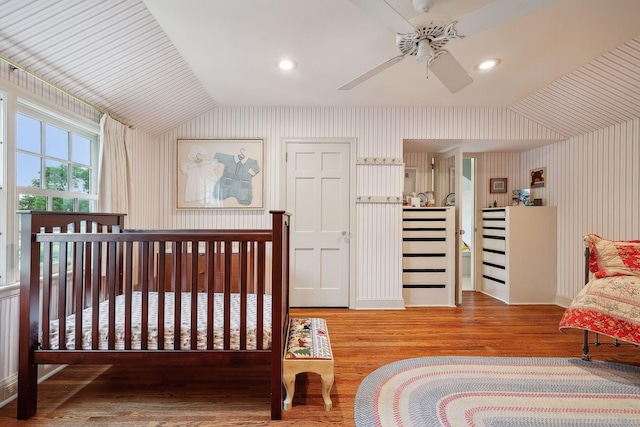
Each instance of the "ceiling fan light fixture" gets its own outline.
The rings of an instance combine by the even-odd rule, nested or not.
[[[279,69],[286,71],[290,71],[296,68],[297,67],[297,63],[291,59],[287,58],[280,60],[277,65]]]
[[[498,66],[501,62],[502,61],[498,58],[493,58],[480,62],[475,68],[480,71],[487,71],[492,69]]]
[[[430,45],[429,39],[423,39],[418,42],[418,46],[416,56],[417,61],[422,62],[426,62],[433,54],[433,50]]]

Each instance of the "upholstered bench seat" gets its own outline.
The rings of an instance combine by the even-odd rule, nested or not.
[[[297,374],[303,372],[314,372],[321,376],[323,398],[325,410],[329,412],[332,408],[330,393],[334,380],[334,361],[325,319],[319,318],[290,318],[286,352],[283,363],[283,381],[286,391],[286,397],[284,403],[284,410],[290,409],[295,391],[295,379]]]

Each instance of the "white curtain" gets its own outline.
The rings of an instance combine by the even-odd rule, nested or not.
[[[129,205],[129,169],[126,145],[127,127],[107,114],[103,114],[100,124],[100,156],[98,200],[98,210],[102,212],[121,213],[127,214]]]

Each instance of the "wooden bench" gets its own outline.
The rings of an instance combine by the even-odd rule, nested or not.
[[[321,378],[324,407],[327,412],[332,410],[332,402],[330,398],[330,393],[334,380],[334,361],[325,320],[320,318],[291,318],[289,326],[287,348],[283,362],[283,381],[286,391],[286,396],[283,409],[287,410],[291,408],[295,389],[295,381],[297,373],[306,372],[311,372],[319,374]]]

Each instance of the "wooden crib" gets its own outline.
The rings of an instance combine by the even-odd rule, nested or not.
[[[25,420],[34,415],[37,409],[38,364],[128,364],[150,366],[182,364],[231,365],[271,365],[271,419],[280,419],[283,399],[282,364],[289,310],[288,280],[289,218],[284,211],[272,211],[273,224],[271,230],[125,230],[123,214],[42,212],[25,211],[21,213],[20,329],[17,418]]]

